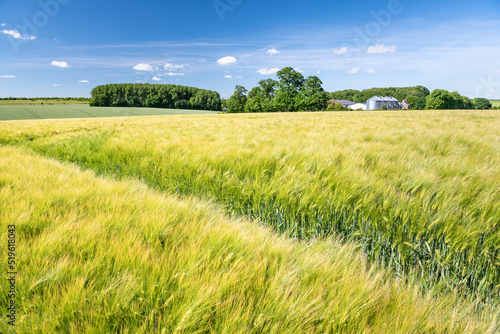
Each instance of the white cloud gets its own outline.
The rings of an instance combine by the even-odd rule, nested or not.
[[[427,70],[426,73],[428,74],[432,74],[438,71],[434,69],[431,70]]]
[[[5,23],[1,23],[3,24],[0,24],[1,27],[7,27],[7,24]]]
[[[269,55],[273,55],[278,54],[281,52],[275,48],[273,48],[268,50],[267,51],[267,52]]]
[[[274,68],[270,69],[264,68],[260,68],[262,69],[257,70],[257,74],[258,73],[262,75],[268,75],[277,73],[279,70],[279,68]]]
[[[175,65],[170,63],[166,63],[164,66],[164,69],[167,70],[181,69],[185,69],[184,65]]]
[[[141,63],[134,66],[133,69],[139,71],[153,71],[153,66],[149,64],[145,64]]]
[[[89,81],[87,80],[80,80],[77,82],[82,83],[89,83]]]
[[[161,81],[161,78],[159,78],[155,76],[151,79],[154,81]]]
[[[9,29],[11,30],[1,30],[0,32],[4,34],[9,35],[14,38],[16,39],[27,40],[34,40],[38,37],[35,36],[23,35],[20,34],[18,30],[14,29]]]
[[[66,63],[68,62],[60,61],[52,61],[50,65],[53,66],[62,68],[66,68],[70,66]]]
[[[16,78],[16,76],[12,75],[1,75],[0,78]]]
[[[165,75],[170,76],[184,76],[184,73],[180,73],[168,72],[169,73],[165,73]]]
[[[234,78],[240,79],[244,77],[240,75],[241,76],[237,76]]]
[[[371,74],[375,74],[376,72],[376,70],[374,69],[367,69],[369,70],[365,70],[365,72]]]
[[[232,75],[226,75],[223,77],[230,79],[232,78]]]
[[[397,46],[395,45],[390,45],[376,44],[376,45],[368,47],[367,52],[369,54],[381,54],[393,52],[396,52]]]
[[[357,67],[353,68],[347,71],[348,74],[357,74],[359,72],[360,68],[361,67]]]
[[[340,47],[342,48],[333,49],[333,52],[337,55],[342,55],[348,52],[348,47]]]
[[[60,87],[63,85],[61,84],[54,84],[52,86],[56,87]]]
[[[320,74],[321,74],[321,71],[318,71],[315,73]]]
[[[298,68],[294,68],[295,71],[303,74],[306,72],[301,69],[297,67]]]
[[[228,56],[221,58],[217,60],[217,63],[221,65],[225,65],[232,64],[237,62],[236,58],[231,56]]]

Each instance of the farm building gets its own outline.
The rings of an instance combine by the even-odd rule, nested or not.
[[[342,104],[343,107],[348,107],[354,104],[356,104],[357,103],[349,100],[336,100],[332,99],[327,101],[328,104],[333,104],[338,103]]]
[[[406,110],[410,109],[410,106],[409,102],[405,99],[404,99],[401,104],[402,108],[402,109],[406,109]]]
[[[347,107],[350,109],[354,110],[363,109],[361,110],[366,110],[367,106],[365,103],[357,103],[353,104]]]
[[[402,108],[401,104],[398,100],[391,96],[387,97],[375,96],[367,100],[367,106],[366,110],[373,110],[382,109],[384,105],[385,105],[387,109],[400,109]]]

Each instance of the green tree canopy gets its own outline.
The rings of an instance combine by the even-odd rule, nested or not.
[[[233,95],[228,99],[226,105],[227,103],[228,112],[231,113],[240,113],[245,111],[245,107],[247,100],[247,91],[244,86],[236,85],[235,88]]]
[[[275,90],[278,84],[278,82],[270,78],[259,81],[258,86],[251,89],[247,96],[247,101],[245,107],[245,112],[270,112],[275,111],[274,106],[274,102]]]
[[[212,91],[187,86],[156,84],[109,84],[95,87],[91,92],[90,106],[119,106],[142,107],[169,108],[196,109],[219,111],[221,108],[221,102],[219,93]]]
[[[417,110],[424,110],[426,105],[426,97],[424,96],[410,96],[406,98],[408,102],[410,105],[410,109]]]
[[[304,83],[304,78],[302,74],[291,67],[286,67],[276,73],[279,79],[278,88],[275,94],[275,105],[278,110],[286,112],[289,111],[295,111],[295,99]]]
[[[351,89],[347,89],[347,90],[336,91],[336,92],[329,93],[329,97],[330,99],[339,100],[347,100],[354,101],[354,97],[361,92],[358,90]]]
[[[430,110],[436,110],[453,109],[451,110],[460,109],[473,109],[474,106],[471,100],[464,96],[462,96],[457,92],[451,92],[444,90],[440,89],[436,89],[427,97],[425,109]]]
[[[478,98],[474,99],[474,104],[476,109],[492,109],[492,104],[488,99],[484,98]]]
[[[265,95],[263,89],[259,86],[258,86],[251,89],[247,96],[247,100],[246,102],[245,109],[244,107],[245,112],[264,112],[264,108],[263,103],[264,105]]]
[[[306,79],[297,96],[295,104],[296,106],[296,110],[307,111],[315,111],[324,110],[326,107],[328,98],[328,94],[324,90],[322,87],[322,81],[316,76],[311,76]]]

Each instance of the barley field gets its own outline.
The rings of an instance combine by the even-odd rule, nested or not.
[[[264,332],[485,333],[498,331],[500,276],[500,113],[493,111],[368,112],[211,115],[0,122],[0,193],[4,225],[16,223],[26,244],[20,243],[22,279],[19,284],[23,307],[25,332],[99,332],[99,328],[109,332]]]

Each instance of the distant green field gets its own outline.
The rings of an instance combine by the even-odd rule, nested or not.
[[[35,100],[0,100],[0,105],[36,105],[47,104],[51,105],[58,104],[86,104],[90,103],[87,101],[65,100],[64,99],[58,100],[52,100],[39,99]]]
[[[497,106],[495,107],[500,107],[500,100],[495,100],[497,101],[489,101],[492,103],[493,107]]]
[[[60,104],[58,105],[0,105],[0,121],[15,120],[45,119],[66,118],[84,118],[107,117],[142,116],[176,115],[211,114],[217,113],[212,111],[194,110],[165,109],[153,108],[139,108],[117,107],[91,107],[87,104],[70,104],[64,105]]]

